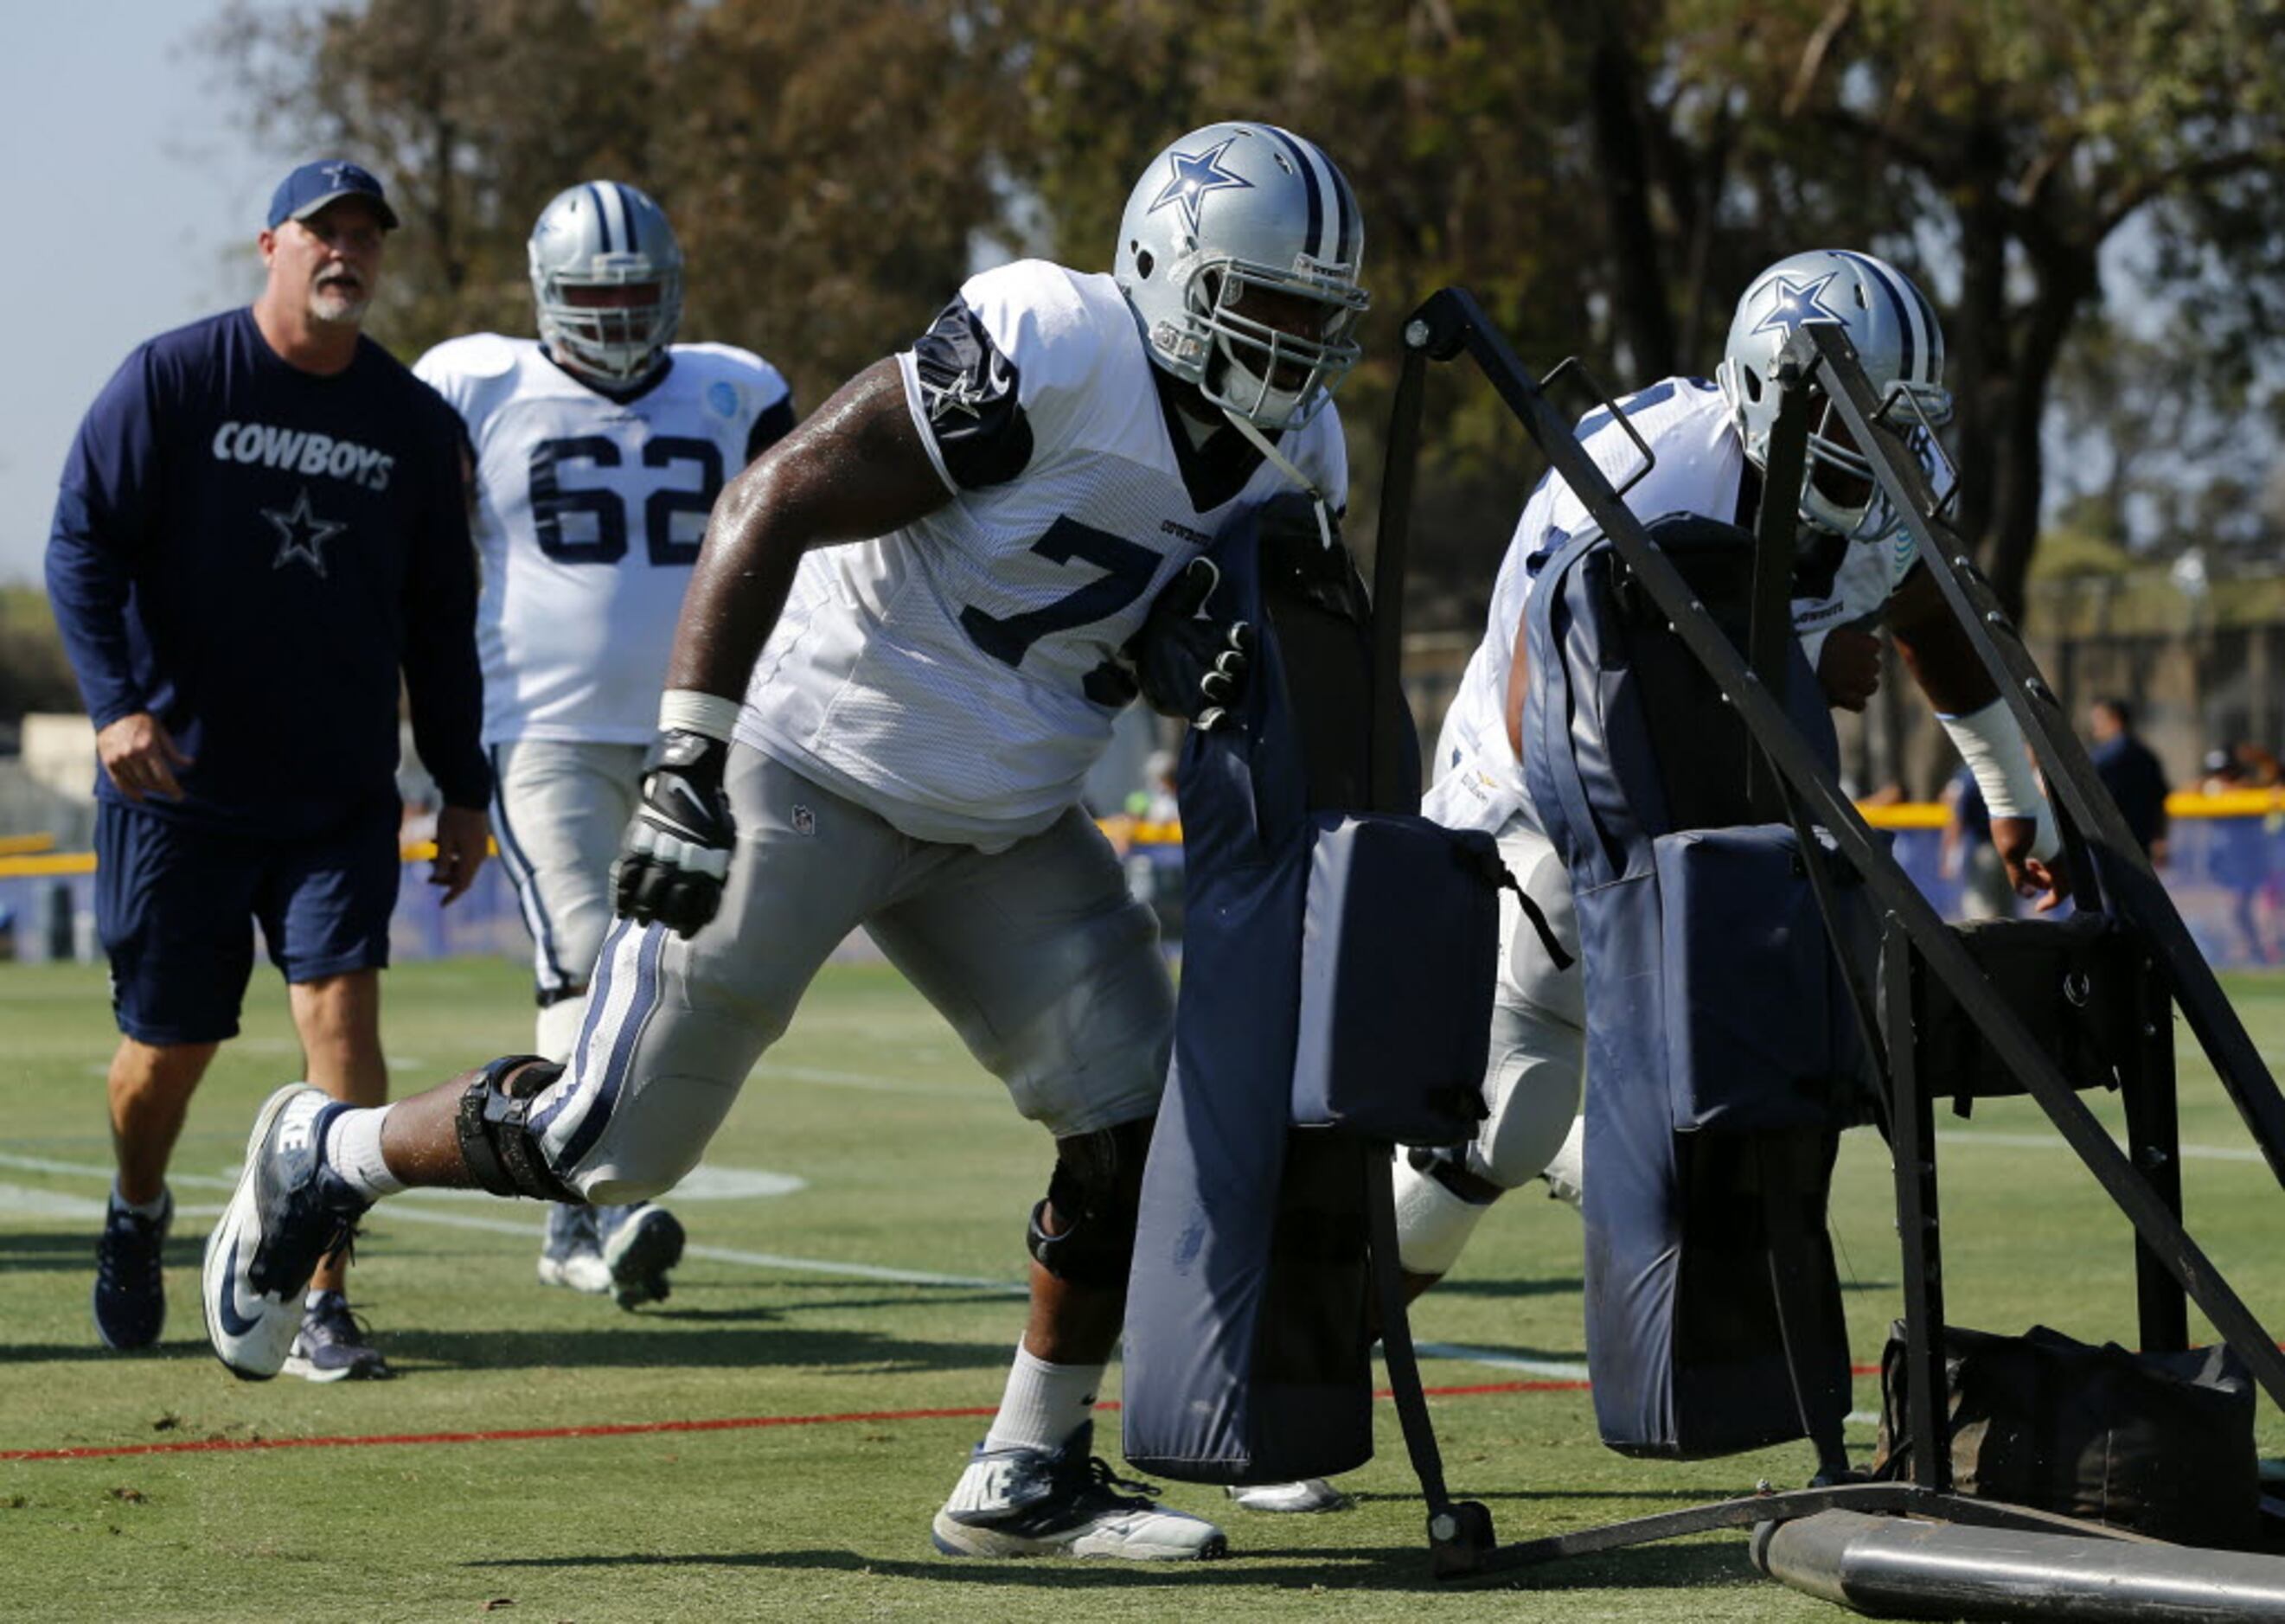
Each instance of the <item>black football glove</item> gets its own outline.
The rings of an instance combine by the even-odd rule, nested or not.
[[[1199,731],[1211,731],[1227,719],[1229,710],[1243,696],[1253,641],[1252,629],[1244,621],[1224,621],[1207,613],[1204,607],[1219,584],[1220,571],[1209,559],[1195,559],[1163,589],[1150,608],[1144,624],[1126,647],[1143,698],[1159,714],[1185,718]]]
[[[734,824],[723,780],[729,743],[695,732],[672,728],[661,734],[646,757],[640,804],[626,831],[613,876],[617,914],[641,923],[659,922],[688,938],[713,918],[719,906],[734,839]]]

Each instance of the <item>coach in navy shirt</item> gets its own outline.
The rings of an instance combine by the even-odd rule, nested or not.
[[[98,736],[98,913],[122,1040],[108,1076],[117,1173],[98,1256],[93,1315],[106,1345],[132,1349],[157,1340],[165,1314],[159,1253],[173,1210],[164,1175],[190,1097],[221,1041],[233,1036],[253,961],[253,919],[287,982],[310,1079],[343,1101],[378,1105],[388,1089],[379,1036],[379,985],[398,879],[397,702],[401,671],[419,752],[444,794],[432,879],[452,901],[471,883],[487,850],[490,773],[478,743],[482,685],[474,642],[475,566],[460,493],[459,429],[444,401],[360,331],[396,217],[377,180],[357,164],[326,161],[299,167],[277,189],[259,244],[268,279],[255,303],[158,336],[134,351],[87,412],[65,467],[47,561],[48,589]],[[337,1259],[319,1273],[289,1368],[319,1381],[388,1373],[348,1314]]]
[[[2089,726],[2093,742],[2090,754],[2097,775],[2110,792],[2131,834],[2156,867],[2166,866],[2168,821],[2165,804],[2170,788],[2158,758],[2134,732],[2132,710],[2124,699],[2114,697],[2095,698],[2089,708]]]

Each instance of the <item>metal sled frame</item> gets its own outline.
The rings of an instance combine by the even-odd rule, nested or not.
[[[2285,1183],[2285,1101],[1995,595],[1938,516],[1942,508],[1906,436],[1917,427],[1879,402],[1841,326],[1808,324],[1786,346],[1777,381],[1786,391],[1771,449],[1759,544],[1748,660],[1735,650],[1545,395],[1574,361],[1535,383],[1470,293],[1449,287],[1429,297],[1409,318],[1392,424],[1375,575],[1379,674],[1394,673],[1406,534],[1426,365],[1472,357],[1744,720],[1756,759],[1740,771],[1773,770],[1793,803],[1824,828],[1878,904],[1888,941],[1881,1001],[1903,1268],[1910,1482],[1837,1482],[1831,1440],[1818,1440],[1824,1471],[1809,1489],[1755,1495],[1502,1546],[1485,1507],[1449,1495],[1405,1318],[1388,1181],[1367,1181],[1386,1363],[1406,1440],[1427,1502],[1433,1571],[1441,1578],[1477,1575],[1576,1554],[1845,1508],[1975,1524],[2133,1538],[2069,1518],[1952,1493],[1943,1418],[1943,1313],[1932,1103],[1911,1029],[1914,977],[1941,982],[2135,1228],[2141,1339],[2153,1351],[2187,1345],[2187,1299],[2195,1300],[2277,1406],[2285,1409],[2285,1354],[2181,1225],[2169,1001],[2179,1007],[2281,1185]],[[2130,1149],[2123,1152],[1949,928],[1888,853],[1784,712],[1781,695],[1792,513],[1807,433],[1806,391],[1813,384],[1833,404],[1956,616],[2038,753],[2060,817],[2081,908],[2106,913],[2142,952],[2146,995],[2139,1054],[2116,1057],[2128,1088]],[[1377,769],[1391,739],[1386,714],[1376,716]],[[1786,1281],[1776,1283],[1781,1323],[1794,1322]]]

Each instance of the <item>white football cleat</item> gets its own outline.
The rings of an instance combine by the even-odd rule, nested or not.
[[[667,1273],[679,1262],[687,1243],[683,1225],[667,1210],[647,1203],[636,1205],[607,1209],[599,1215],[598,1226],[603,1236],[600,1252],[616,1302],[622,1309],[632,1310],[644,1303],[664,1300],[671,1293]]]
[[[1240,1507],[1253,1511],[1284,1514],[1317,1513],[1344,1510],[1354,1504],[1350,1496],[1323,1479],[1309,1479],[1284,1483],[1229,1487],[1227,1493]]]
[[[593,1295],[609,1294],[613,1289],[611,1271],[601,1252],[594,1212],[591,1207],[558,1204],[549,1208],[545,1243],[536,1267],[539,1283]]]
[[[303,1291],[321,1259],[347,1246],[369,1202],[357,1194],[323,1159],[325,1128],[344,1107],[305,1082],[294,1082],[274,1092],[257,1116],[237,1186],[207,1244],[200,1283],[204,1316],[212,1350],[227,1369],[243,1379],[265,1380],[279,1375],[303,1324]]]
[[[1221,1530],[1204,1519],[1160,1508],[1150,1496],[1157,1492],[1151,1486],[1118,1478],[1103,1460],[1090,1455],[1092,1421],[1083,1424],[1055,1453],[1030,1447],[988,1451],[979,1443],[946,1505],[935,1516],[932,1534],[933,1546],[945,1555],[1006,1557],[1040,1556],[1111,1557],[1133,1560],[1194,1560],[1225,1556],[1228,1542]]]

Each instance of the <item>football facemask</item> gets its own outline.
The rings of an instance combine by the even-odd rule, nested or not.
[[[1716,377],[1739,431],[1747,457],[1757,468],[1764,467],[1781,394],[1774,380],[1779,353],[1796,330],[1810,322],[1830,321],[1844,326],[1889,421],[1910,439],[1925,461],[1936,455],[1932,431],[1950,420],[1952,398],[1943,386],[1943,341],[1932,306],[1917,286],[1893,266],[1870,255],[1844,250],[1816,250],[1782,259],[1754,279],[1739,302]],[[1873,475],[1871,462],[1842,426],[1833,403],[1816,396],[1799,511],[1804,522],[1853,541],[1877,542],[1892,534],[1899,520]]]
[[[1354,331],[1370,299],[1356,280],[1364,241],[1361,214],[1345,177],[1316,145],[1272,125],[1231,122],[1206,126],[1174,143],[1149,164],[1127,201],[1114,262],[1114,279],[1134,310],[1154,364],[1198,389],[1209,402],[1268,431],[1300,427],[1322,409],[1362,353]]]
[[[529,246],[530,274],[541,337],[559,363],[609,388],[638,384],[657,370],[679,326],[682,300],[682,255],[671,228],[659,206],[639,189],[616,182],[594,181],[569,188],[548,204],[537,221]]]

